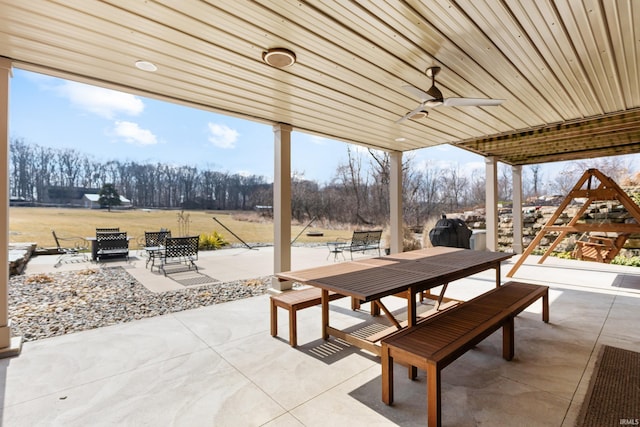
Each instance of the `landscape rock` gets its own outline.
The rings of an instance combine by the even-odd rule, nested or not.
[[[254,279],[212,284],[194,288],[157,293],[151,292],[121,267],[97,267],[79,271],[14,276],[9,279],[8,302],[12,333],[16,336],[21,336],[25,342],[126,322],[143,318],[166,314],[265,294],[271,285],[271,276]]]

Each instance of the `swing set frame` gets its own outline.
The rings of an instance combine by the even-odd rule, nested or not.
[[[608,263],[615,257],[631,234],[640,232],[640,208],[613,180],[596,169],[588,169],[581,177],[554,213],[549,219],[506,276],[511,278],[548,233],[558,233],[556,238],[537,263],[542,264],[560,242],[570,233],[592,233],[597,234],[585,240],[580,240],[573,254],[576,258]],[[622,204],[636,222],[614,223],[609,222],[593,223],[579,222],[592,203],[615,200]],[[566,225],[554,225],[558,219],[573,200],[583,198],[588,199]],[[608,233],[614,233],[613,237]]]

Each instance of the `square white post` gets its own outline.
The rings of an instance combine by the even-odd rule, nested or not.
[[[274,222],[274,273],[291,270],[291,146],[291,133],[293,128],[289,125],[281,123],[273,126],[275,151],[274,162],[274,182],[273,186],[274,198],[273,202]],[[272,282],[272,287],[277,290],[291,289],[292,283],[288,282],[281,282],[275,277]]]
[[[485,203],[486,217],[486,241],[487,249],[491,251],[496,251],[498,246],[498,241],[497,230],[498,220],[497,207],[498,203],[497,161],[495,157],[485,157],[486,175],[486,199]]]
[[[9,120],[9,100],[10,80],[12,73],[12,62],[5,58],[0,58],[0,166],[5,169],[5,173],[0,175],[0,211],[0,216],[2,223],[0,234],[0,348],[0,358],[10,357],[18,355],[21,351],[22,337],[11,337],[11,329],[9,324],[8,307],[9,258],[8,254],[9,240],[9,132],[8,128]]]
[[[402,188],[402,152],[396,151],[389,152],[390,158],[390,180],[389,184],[390,204],[390,253],[396,253],[403,252],[403,233]]]
[[[512,206],[513,243],[512,248],[514,253],[519,254],[523,254],[523,225],[522,202],[523,195],[522,184],[522,166],[512,166],[512,186],[513,195]]]

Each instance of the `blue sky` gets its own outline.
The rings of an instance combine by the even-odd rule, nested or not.
[[[274,138],[271,126],[159,101],[20,70],[14,69],[10,93],[10,138],[23,138],[28,143],[49,147],[75,149],[102,161],[112,160],[131,161],[185,165],[231,173],[260,175],[271,181],[273,177]],[[339,164],[346,163],[348,144],[293,131],[292,137],[292,172],[325,185],[331,181]],[[467,173],[476,169],[484,170],[484,161],[482,157],[448,145],[441,145],[404,154],[413,157],[415,168],[424,167],[427,163],[445,168],[456,167]],[[563,167],[562,162],[543,166],[543,178],[547,180]],[[364,155],[364,164],[368,164],[368,154]]]

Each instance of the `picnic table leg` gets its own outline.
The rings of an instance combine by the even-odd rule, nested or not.
[[[328,340],[329,336],[328,330],[329,324],[329,291],[323,288],[321,293],[322,311],[322,336],[323,340]]]
[[[496,265],[495,270],[496,268],[496,287],[500,287],[501,283],[501,275],[500,262],[497,262]]]
[[[510,316],[503,326],[503,358],[508,361],[512,360],[514,356],[515,351],[514,346],[514,318]]]
[[[441,427],[441,400],[440,396],[441,386],[441,378],[440,369],[434,364],[429,364],[426,371],[427,377],[427,407],[428,427]]]
[[[393,382],[393,359],[394,358],[390,357],[388,348],[383,342],[381,355],[382,373],[382,399],[385,404],[390,405],[392,404],[394,399],[393,392],[394,387]]]
[[[408,325],[407,327],[410,328],[416,326],[417,322],[417,318],[416,295],[417,290],[413,287],[410,287],[409,291],[408,305],[407,319]],[[417,368],[414,366],[409,366],[408,371],[408,375],[409,379],[414,380],[417,376]]]
[[[542,301],[543,306],[542,309],[542,316],[543,322],[548,323],[549,321],[549,303],[548,288],[544,295],[543,294]]]
[[[408,302],[407,315],[408,327],[412,327],[416,325],[417,321],[417,306],[415,297],[417,292],[415,288],[411,287],[408,291],[408,296],[407,300]]]
[[[375,317],[380,315],[380,306],[378,305],[378,301],[380,300],[373,300],[375,301],[371,301],[370,306],[371,316],[373,316]]]

